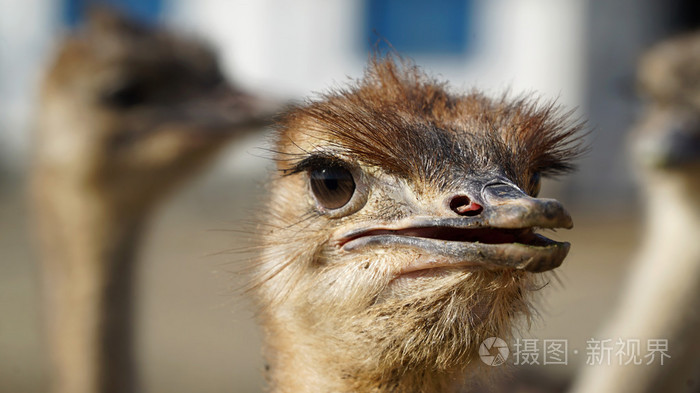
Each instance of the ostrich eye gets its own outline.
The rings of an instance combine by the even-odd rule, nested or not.
[[[355,188],[355,182],[351,173],[345,168],[338,166],[333,166],[313,169],[309,172],[311,189],[319,203],[324,207],[330,209],[336,209],[341,207],[348,203],[354,194]]]
[[[139,105],[145,101],[145,95],[142,87],[137,81],[124,81],[121,83],[112,87],[103,93],[101,97],[101,102],[106,105],[114,108],[123,109],[127,109]]]
[[[531,177],[529,187],[531,196],[536,197],[537,197],[540,191],[541,187],[541,176],[539,172],[535,172]]]

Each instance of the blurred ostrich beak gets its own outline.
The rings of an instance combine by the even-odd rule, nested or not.
[[[641,133],[637,143],[638,155],[644,163],[653,168],[669,169],[700,165],[700,119],[697,115],[668,111],[664,111],[657,109],[639,126]]]

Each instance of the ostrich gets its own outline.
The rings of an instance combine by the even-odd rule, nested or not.
[[[266,376],[271,392],[450,392],[464,386],[465,378],[478,367],[477,349],[484,339],[495,336],[507,339],[517,317],[529,314],[529,294],[538,287],[538,274],[560,266],[569,249],[569,243],[553,241],[535,232],[539,228],[571,228],[573,220],[557,200],[537,198],[541,177],[562,174],[572,169],[571,159],[581,153],[580,125],[553,105],[540,105],[529,99],[490,99],[478,92],[455,94],[411,63],[391,57],[372,59],[363,79],[290,111],[279,125],[275,149],[277,169],[270,182],[269,197],[260,227],[262,251],[254,269],[254,289],[265,340]]]
[[[639,85],[649,99],[645,114],[633,133],[634,157],[640,171],[646,206],[646,230],[642,247],[618,306],[602,332],[604,339],[640,339],[642,357],[646,353],[648,340],[667,340],[667,353],[671,358],[664,358],[661,366],[660,352],[656,354],[653,365],[636,364],[620,365],[616,358],[612,364],[586,368],[574,386],[573,392],[616,392],[690,392],[700,390],[700,313],[700,204],[700,32],[662,42],[650,50],[641,60],[639,70]]]
[[[261,101],[228,85],[221,74],[214,53],[200,43],[130,21],[105,9],[93,12],[85,31],[68,38],[63,44],[43,83],[32,177],[32,190],[43,249],[42,271],[44,278],[53,391],[62,393],[137,392],[132,340],[135,256],[148,216],[170,191],[201,168],[232,138],[260,128],[272,109]]]

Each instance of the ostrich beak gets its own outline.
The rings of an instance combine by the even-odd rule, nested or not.
[[[486,225],[501,228],[561,228],[570,229],[574,226],[572,219],[561,203],[553,199],[537,198],[531,197],[512,185],[500,183],[483,188],[481,195],[486,205],[483,219]]]
[[[196,125],[188,129],[195,131],[193,136],[202,138],[211,137],[229,137],[249,133],[271,123],[273,117],[282,107],[281,103],[255,95],[235,90],[227,86],[223,86],[219,90],[193,99],[184,103],[177,108],[179,120],[186,124]]]
[[[648,138],[642,141],[639,147],[642,160],[646,162],[651,167],[671,169],[700,164],[700,132],[688,132],[684,130],[675,130],[655,138]]]
[[[557,200],[532,198],[516,187],[505,183],[484,186],[479,195],[471,199],[484,208],[483,210],[470,216],[455,217],[455,213],[436,216],[417,215],[389,224],[366,225],[346,232],[340,237],[337,244],[343,251],[352,252],[367,248],[408,248],[417,251],[418,257],[402,268],[400,274],[441,267],[498,268],[518,269],[534,272],[541,272],[553,269],[561,265],[569,250],[571,244],[564,242],[557,242],[535,233],[535,228],[572,228],[573,224],[570,216]]]
[[[657,109],[651,111],[637,128],[636,135],[635,153],[638,159],[649,167],[654,168],[667,169],[682,168],[700,164],[700,118],[695,112],[676,111]]]
[[[133,116],[121,120],[126,125],[111,137],[110,146],[117,148],[131,147],[151,138],[153,145],[178,146],[185,150],[196,148],[224,146],[223,141],[265,130],[264,126],[271,124],[273,118],[283,106],[282,103],[235,90],[227,86],[181,102],[134,111]]]

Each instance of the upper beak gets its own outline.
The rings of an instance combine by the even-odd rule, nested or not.
[[[461,266],[523,269],[532,272],[542,272],[558,267],[567,255],[570,245],[565,242],[557,242],[535,233],[535,228],[571,228],[573,224],[570,216],[558,201],[551,199],[541,199],[528,196],[515,186],[505,183],[483,186],[479,195],[473,195],[472,200],[484,207],[477,215],[459,216],[453,212],[436,216],[417,215],[389,224],[377,224],[355,228],[342,234],[337,243],[345,252],[372,246],[387,247],[407,247],[417,250],[421,256],[403,269],[402,273],[437,267]]]
[[[219,90],[196,98],[184,104],[180,109],[181,116],[188,122],[199,125],[200,129],[205,128],[212,132],[230,136],[244,134],[270,124],[274,116],[283,108],[283,104],[270,98],[235,90],[225,85]]]
[[[512,185],[500,183],[485,187],[481,193],[486,206],[484,212],[483,219],[485,225],[500,228],[530,228],[534,227],[545,228],[563,228],[570,229],[574,226],[572,219],[561,203],[554,199],[536,198],[531,197]]]
[[[272,124],[273,117],[283,108],[282,102],[235,90],[227,85],[221,87],[184,101],[147,109],[126,120],[128,124],[125,131],[115,136],[113,144],[117,146],[129,146],[147,137],[158,137],[165,134],[169,138],[174,135],[185,147],[200,146],[223,146],[223,141],[265,130],[265,126]]]

